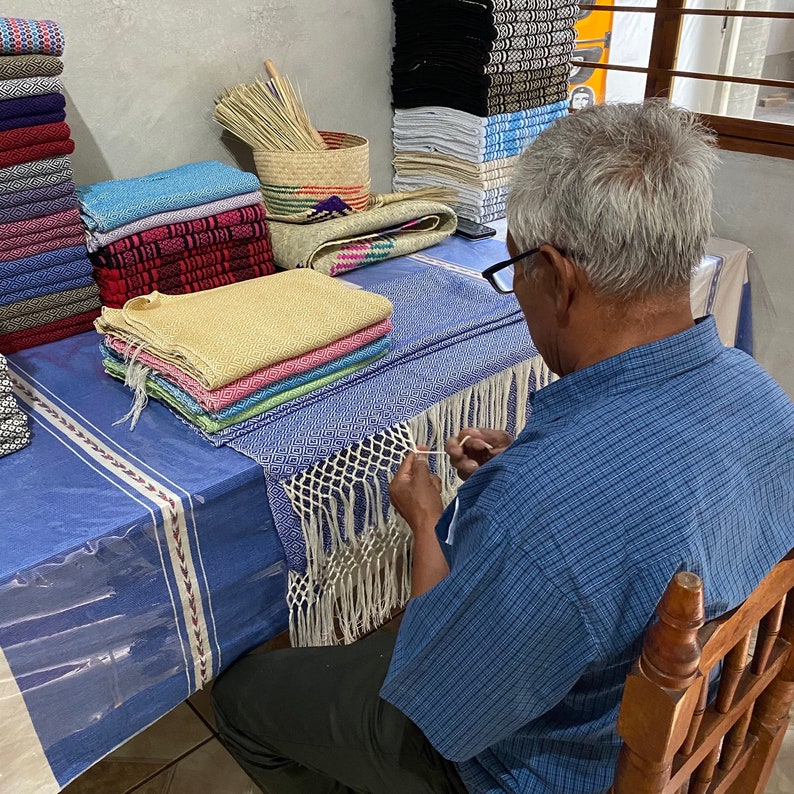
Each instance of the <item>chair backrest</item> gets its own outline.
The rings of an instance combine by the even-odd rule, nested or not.
[[[618,720],[618,732],[624,741],[612,790],[612,794],[762,794],[787,728],[794,691],[794,550],[769,573],[744,603],[734,610],[704,625],[703,583],[693,572],[674,575],[656,609],[659,620],[646,631],[642,655],[628,676]],[[716,697],[709,703],[709,682],[722,661]]]

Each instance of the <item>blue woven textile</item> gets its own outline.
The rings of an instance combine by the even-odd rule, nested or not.
[[[53,293],[90,285],[94,283],[93,274],[89,273],[88,274],[59,283],[61,284],[40,283],[33,287],[23,289],[13,293],[5,293],[0,294],[0,305],[6,305],[33,298],[51,294]]]
[[[407,420],[453,394],[535,355],[520,309],[512,296],[498,295],[487,283],[440,269],[432,268],[368,288],[389,298],[394,305],[392,350],[376,367],[295,400],[268,413],[212,435],[213,444],[225,443],[263,465],[272,514],[291,570],[305,571],[305,550],[300,523],[280,482],[337,452]]]
[[[42,269],[82,260],[82,266],[89,272],[91,268],[91,264],[87,257],[85,246],[74,246],[66,248],[61,248],[18,260],[0,262],[0,278],[10,278],[23,273],[31,273]]]
[[[61,110],[47,114],[43,114],[24,117],[17,117],[9,119],[0,119],[0,131],[4,131],[29,126],[61,122],[65,120],[65,111]]]
[[[0,119],[9,119],[56,112],[65,110],[65,96],[59,93],[46,94],[0,101]]]
[[[121,180],[111,180],[78,187],[77,192],[85,224],[91,230],[105,232],[127,223],[161,212],[183,209],[216,200],[251,192],[259,188],[259,179],[254,175],[216,161],[206,161],[186,165],[145,176]]]
[[[92,264],[84,255],[80,258],[58,265],[30,272],[22,272],[6,277],[0,277],[0,304],[4,303],[3,299],[6,295],[29,289],[34,289],[41,286],[58,285],[88,276],[92,277]]]

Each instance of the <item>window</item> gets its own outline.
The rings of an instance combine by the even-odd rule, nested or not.
[[[794,0],[622,0],[594,0],[580,4],[577,45],[572,58],[570,98],[572,108],[603,101],[640,101],[647,97],[668,97],[673,103],[697,111],[718,134],[722,148],[794,158]]]

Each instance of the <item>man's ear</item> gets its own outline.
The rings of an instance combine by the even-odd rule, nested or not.
[[[560,322],[564,319],[576,297],[579,289],[579,274],[576,267],[572,261],[553,246],[545,243],[539,250],[546,262],[549,282],[553,288],[555,304]]]

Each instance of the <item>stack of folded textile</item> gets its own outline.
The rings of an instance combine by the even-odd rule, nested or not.
[[[357,372],[385,355],[391,345],[391,304],[387,299],[364,290],[352,289],[328,276],[309,269],[298,269],[188,295],[163,295],[156,292],[128,302],[122,309],[104,308],[95,326],[105,336],[101,348],[106,371],[135,389],[135,402],[129,416],[135,424],[149,394],[161,400],[187,421],[207,433],[212,434]]]
[[[78,187],[78,194],[83,220],[89,232],[88,246],[94,265],[94,274],[104,305],[117,308],[133,297],[154,291],[176,294],[196,292],[274,273],[273,258],[258,179],[254,175],[215,161],[190,164],[145,176],[122,180],[114,180]]]
[[[394,106],[395,190],[408,190],[431,185],[456,189],[459,199],[452,204],[460,216],[482,223],[503,216],[509,177],[517,155],[548,125],[567,112],[568,64],[576,36],[577,3],[561,0],[393,0],[396,30],[392,85]]]
[[[482,223],[503,216],[510,176],[516,157],[547,126],[559,117],[567,114],[568,100],[564,99],[556,103],[521,111],[484,118],[441,106],[422,107],[394,111],[395,189],[406,190],[428,186],[449,187],[459,196],[453,205],[459,215]]]
[[[90,329],[99,309],[99,297],[86,251],[69,156],[75,149],[65,117],[65,100],[58,75],[62,72],[63,33],[55,22],[0,17],[0,350],[7,353],[68,336]]]
[[[29,443],[30,439],[27,417],[17,404],[12,391],[12,386],[8,372],[7,362],[4,356],[0,354],[0,457],[4,456],[23,448]]]

